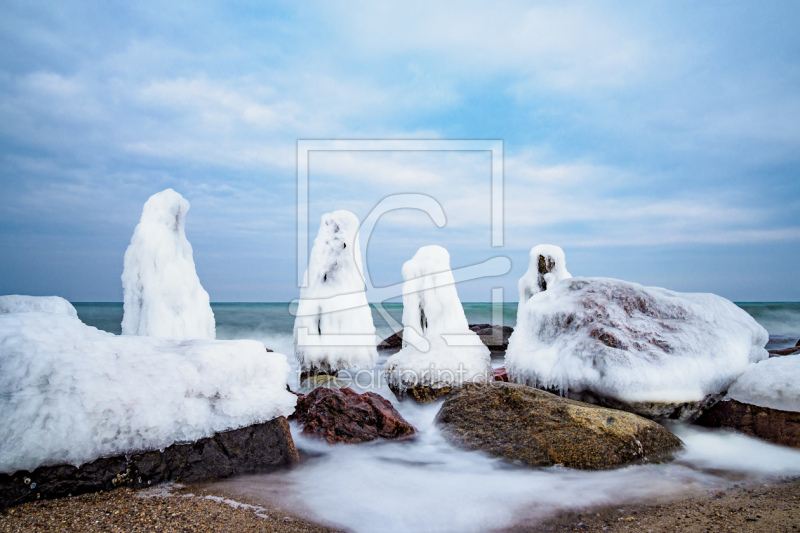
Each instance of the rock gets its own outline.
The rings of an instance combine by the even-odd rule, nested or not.
[[[298,390],[302,394],[308,393],[319,387],[340,389],[349,386],[349,382],[341,379],[335,376],[324,374],[319,374],[305,377],[301,382]]]
[[[728,300],[712,294],[681,293],[608,278],[586,278],[564,279],[533,295],[519,310],[517,323],[505,355],[505,365],[510,381],[564,394],[574,399],[622,409],[658,420],[672,419],[691,420],[723,396],[731,383],[753,363],[766,359],[768,334],[749,314]]]
[[[508,376],[505,367],[494,368],[493,371],[495,381],[499,381],[508,382]]]
[[[282,416],[270,421],[224,432],[190,443],[173,444],[162,451],[154,450],[97,459],[77,467],[70,465],[42,466],[32,472],[20,471],[10,474],[0,474],[0,509],[38,499],[47,499],[112,489],[123,486],[139,488],[168,481],[196,482],[261,471],[299,461],[287,420]]]
[[[753,405],[731,399],[718,403],[706,411],[697,419],[696,424],[707,427],[720,428],[730,428],[754,437],[778,444],[800,448],[800,412],[786,411]]]
[[[399,401],[404,401],[410,398],[421,404],[426,404],[434,402],[452,392],[454,388],[449,386],[437,387],[436,388],[426,385],[418,385],[408,388],[402,388],[389,384],[389,387],[395,395]]]
[[[490,350],[492,356],[496,357],[504,354],[508,345],[509,339],[514,329],[508,326],[504,326],[485,324],[470,324],[469,329],[479,335],[482,341]],[[386,338],[377,346],[377,350],[390,355],[396,353],[402,348],[403,332],[401,331]]]
[[[800,340],[798,340],[795,346],[798,347],[800,347]]]
[[[771,350],[768,351],[770,357],[775,357],[792,355],[800,353],[800,346],[796,346],[794,347],[790,347],[781,349]]]
[[[561,465],[572,468],[588,470],[608,469],[635,462],[649,462],[665,460],[682,446],[682,442],[661,425],[633,414],[578,402],[522,385],[497,382],[487,385],[467,385],[449,395],[435,419],[446,438],[458,446],[472,450],[480,450],[492,455],[530,466]]]
[[[417,430],[407,422],[388,400],[373,392],[359,394],[349,388],[340,389],[320,387],[299,398],[295,412],[290,418],[299,422],[303,427],[303,434],[323,439],[330,443],[355,443],[371,441],[379,438],[394,439],[412,436]]]

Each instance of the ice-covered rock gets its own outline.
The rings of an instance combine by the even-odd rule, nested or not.
[[[28,312],[0,315],[0,473],[32,470],[42,465],[81,464],[97,458],[144,450],[159,450],[178,442],[195,441],[225,430],[243,427],[291,414],[297,398],[286,390],[289,367],[285,355],[267,352],[259,341],[180,340],[133,336],[117,336],[86,325],[76,318],[61,314]]]
[[[471,331],[457,293],[447,250],[439,246],[426,246],[419,249],[413,258],[405,263],[402,270],[404,280],[403,289],[403,348],[387,360],[384,367],[389,385],[401,399],[409,393],[418,400],[432,400],[437,396],[436,391],[443,392],[468,382],[484,382],[493,380],[490,362],[490,353],[477,334]],[[426,388],[423,395],[416,394],[415,389]]]
[[[730,301],[712,294],[680,293],[607,278],[573,278],[554,285],[530,298],[518,311],[518,321],[506,353],[506,367],[510,381],[556,391],[573,398],[627,410],[656,419],[670,418],[691,419],[701,410],[719,399],[733,381],[753,363],[766,358],[767,332],[749,315]]]
[[[750,366],[728,389],[728,397],[739,402],[774,409],[786,411],[800,411],[800,356],[785,356],[772,358]]]
[[[546,290],[560,280],[572,278],[571,274],[566,269],[565,254],[559,246],[542,244],[533,247],[530,252],[530,260],[528,270],[520,279],[518,283],[520,301],[519,310],[533,295]]]
[[[71,303],[63,298],[56,296],[39,297],[35,296],[17,295],[4,295],[0,297],[0,313],[37,312],[42,312],[63,314],[68,316],[77,317],[77,312]]]
[[[196,338],[215,338],[215,323],[208,294],[201,285],[195,269],[192,248],[185,235],[185,218],[190,206],[188,201],[171,188],[150,197],[145,204],[139,224],[135,228],[130,244],[125,253],[122,279],[124,308],[122,335],[132,335],[189,339]]]
[[[371,310],[366,298],[360,247],[358,235],[359,222],[356,216],[348,211],[341,210],[324,215],[311,252],[304,285],[301,291],[294,328],[295,353],[303,371],[313,374],[334,374],[339,370],[354,368],[372,368],[377,360],[375,330]]]

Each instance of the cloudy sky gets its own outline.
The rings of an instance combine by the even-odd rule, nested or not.
[[[121,301],[122,256],[148,196],[171,186],[192,203],[186,227],[201,280],[214,301],[287,301],[297,297],[297,140],[376,139],[375,149],[312,151],[307,158],[309,220],[313,232],[324,212],[348,208],[363,220],[385,196],[401,193],[426,194],[440,205],[447,220],[441,228],[423,211],[399,208],[380,217],[364,249],[373,286],[399,284],[401,265],[423,244],[440,244],[449,249],[454,269],[502,256],[511,260],[510,272],[460,284],[462,301],[488,301],[492,287],[503,287],[505,300],[517,300],[516,281],[526,268],[529,248],[543,242],[562,246],[572,274],[615,277],[685,291],[715,292],[737,301],[800,300],[800,31],[800,2],[647,2],[433,3],[427,2],[268,3],[256,2],[30,2],[2,0],[0,43],[0,293],[57,294],[74,301]],[[491,247],[491,151],[380,150],[383,139],[486,139],[503,141],[504,246]]]

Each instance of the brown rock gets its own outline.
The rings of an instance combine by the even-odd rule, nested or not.
[[[124,486],[138,488],[173,480],[194,482],[256,472],[300,461],[292,438],[289,425],[283,416],[267,422],[218,433],[212,436],[189,443],[173,444],[162,451],[152,450],[101,458],[77,467],[70,465],[42,466],[32,472],[20,471],[13,474],[0,474],[0,509],[28,501],[55,498],[113,489]]]
[[[470,324],[469,329],[479,335],[483,343],[490,349],[491,355],[496,357],[504,354],[507,348],[509,339],[514,329],[508,326],[504,326],[485,324]],[[386,338],[377,346],[377,350],[391,355],[399,351],[402,347],[403,332],[401,331]]]
[[[731,428],[751,436],[778,444],[800,448],[800,412],[786,411],[742,403],[735,400],[726,400],[718,403],[703,413],[695,423],[706,427],[725,428]]]
[[[470,450],[481,450],[487,453],[531,466],[548,466],[559,464],[573,468],[592,470],[612,468],[634,462],[658,461],[665,459],[682,446],[682,442],[659,424],[633,414],[581,403],[522,385],[494,381],[488,385],[466,385],[448,396],[436,418],[445,436],[455,444]]]
[[[493,371],[495,381],[499,381],[508,382],[509,380],[506,371],[505,367],[494,368]]]
[[[390,388],[399,401],[404,401],[410,398],[421,404],[426,404],[434,402],[453,391],[453,387],[447,386],[434,388],[434,387],[423,385],[417,385],[411,388],[399,388],[389,384]]]
[[[356,443],[370,441],[380,438],[393,439],[410,436],[416,433],[416,429],[407,422],[391,404],[388,400],[373,392],[359,394],[349,388],[338,389],[321,387],[299,398],[294,414],[289,418],[296,419],[303,427],[303,434],[324,439],[330,443]]]
[[[780,349],[773,350],[769,350],[769,357],[786,356],[795,354],[800,353],[800,346],[794,346],[796,347],[791,347]]]

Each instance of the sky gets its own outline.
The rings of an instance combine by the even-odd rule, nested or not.
[[[517,280],[527,270],[529,248],[542,242],[562,246],[572,275],[611,277],[683,291],[714,292],[735,301],[800,301],[800,31],[800,2],[705,2],[325,2],[36,2],[0,0],[0,294],[60,295],[72,301],[121,301],[122,258],[147,197],[171,186],[191,203],[186,226],[199,276],[213,301],[290,301],[298,293],[298,158],[298,140],[372,140],[368,150],[346,149],[347,142],[307,153],[308,247],[324,213],[347,208],[363,221],[384,198],[404,192],[429,196],[446,218],[441,226],[420,209],[397,209],[381,216],[362,245],[371,287],[400,286],[402,265],[422,245],[437,244],[449,249],[454,270],[503,257],[507,267],[457,286],[462,301],[489,301],[492,289],[502,288],[504,301],[517,301]],[[502,150],[502,246],[491,246],[493,152],[476,150],[387,150],[385,140],[492,140]]]

